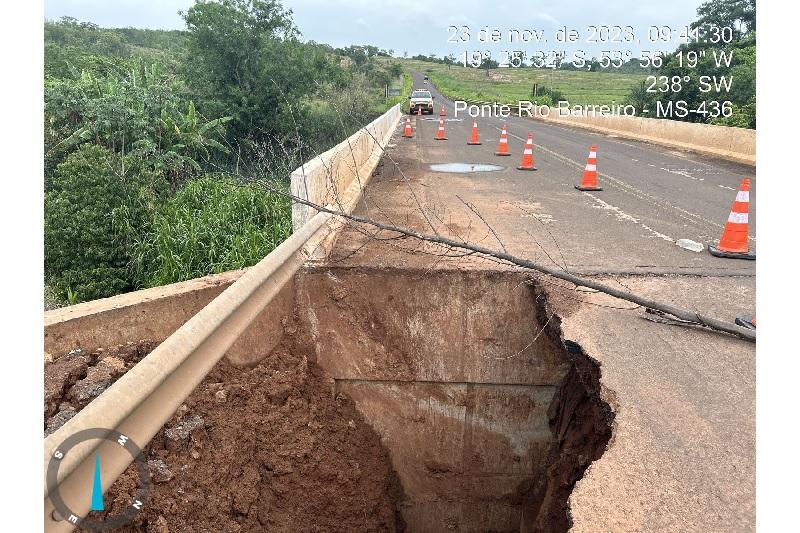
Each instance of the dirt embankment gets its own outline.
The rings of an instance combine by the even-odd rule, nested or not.
[[[152,481],[150,494],[143,510],[124,531],[156,533],[288,531],[402,531],[404,527],[397,505],[402,499],[401,487],[378,435],[366,424],[349,398],[334,392],[333,381],[305,355],[304,349],[295,345],[278,347],[270,357],[252,369],[239,369],[222,360],[145,449]],[[65,422],[66,414],[85,406],[78,392],[89,388],[95,397],[130,367],[126,365],[110,379],[104,379],[109,365],[105,355],[74,353],[46,366],[49,393],[44,406],[51,431]],[[114,515],[127,508],[138,486],[138,476],[132,467],[106,493],[106,513]],[[150,352],[151,346],[134,353]]]
[[[287,325],[284,342],[256,367],[242,370],[222,360],[145,449],[152,481],[151,492],[143,510],[124,531],[154,533],[289,531],[401,531],[406,529],[399,510],[406,499],[379,435],[364,421],[350,398],[336,391],[333,380],[313,361],[311,342],[295,323]],[[613,412],[600,395],[600,368],[575,344],[562,341],[559,317],[551,311],[549,294],[536,283],[530,288],[537,310],[527,319],[521,317],[519,328],[544,329],[549,348],[564,356],[551,359],[571,363],[546,413],[552,437],[538,448],[541,455],[528,481],[509,497],[514,505],[523,505],[521,531],[565,532],[570,528],[569,495],[591,462],[601,457],[612,434]],[[46,365],[45,432],[52,432],[154,348],[146,342],[88,354],[73,351]],[[118,514],[129,506],[138,487],[138,475],[132,467],[106,493],[106,514]],[[440,497],[447,501],[458,491],[470,495],[466,476],[455,475],[450,486],[441,485]],[[449,467],[430,462],[427,475],[438,478],[446,475]],[[388,333],[379,329],[381,341],[392,347]],[[530,404],[520,404],[519,411],[531,410]],[[549,317],[543,327],[535,317]],[[401,445],[413,446],[402,438]]]
[[[45,390],[44,405],[45,437],[59,428],[137,363],[155,347],[157,343],[147,340],[137,342],[132,342],[109,349],[100,349],[90,353],[77,349],[65,354],[60,354],[54,360],[50,354],[45,355],[44,380]]]
[[[522,530],[534,532],[568,532],[572,525],[569,507],[569,498],[578,480],[582,478],[589,465],[603,455],[613,434],[614,412],[609,404],[602,398],[600,381],[601,371],[598,363],[585,354],[579,344],[566,340],[563,344],[572,367],[562,381],[548,409],[549,424],[552,435],[545,468],[532,491],[527,495]],[[547,327],[547,335],[555,339],[561,339],[560,317],[550,310],[553,316]],[[544,311],[548,293],[538,286],[534,291],[540,295],[544,292],[545,298],[536,298],[540,311]]]

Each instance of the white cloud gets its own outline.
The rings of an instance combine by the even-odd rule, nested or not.
[[[539,1],[497,0],[490,2],[478,0],[438,0],[421,2],[401,0],[283,0],[284,6],[293,10],[295,22],[306,39],[338,46],[353,44],[371,44],[400,53],[405,50],[411,54],[435,52],[439,55],[462,52],[468,48],[485,48],[484,44],[472,43],[466,48],[447,43],[448,25],[469,25],[475,33],[486,26],[501,29],[542,29],[551,32],[563,26],[584,30],[588,25],[605,24],[633,25],[645,33],[650,25],[670,24],[679,27],[693,20],[700,0],[674,0],[667,5],[661,0],[622,0],[614,2],[598,2],[594,0],[563,0],[557,4]],[[45,16],[50,19],[68,15],[105,26],[129,26],[159,28],[183,28],[183,21],[176,13],[191,6],[194,0],[45,0]]]

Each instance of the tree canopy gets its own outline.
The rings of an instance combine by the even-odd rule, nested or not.
[[[327,45],[303,41],[289,11],[276,0],[198,1],[183,14],[187,30],[110,29],[68,17],[45,23],[45,241],[46,283],[62,300],[80,301],[254,264],[287,236],[291,226],[289,204],[284,198],[261,189],[243,189],[236,175],[245,171],[249,179],[267,180],[285,188],[288,173],[312,153],[324,151],[384,111],[391,102],[384,100],[383,86],[403,75],[400,66],[384,60],[386,52],[367,46],[363,62],[347,63],[360,46],[337,50]]]

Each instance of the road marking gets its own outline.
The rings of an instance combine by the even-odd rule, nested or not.
[[[645,151],[649,148],[652,151],[700,165],[706,168],[702,170],[713,170],[719,172],[730,172],[730,171],[711,163],[694,159],[694,153],[679,151],[666,146],[661,146],[656,144],[648,146],[650,143],[639,141],[635,144],[622,141],[617,135],[580,128],[576,126],[554,123],[541,122],[546,125],[544,126],[562,130],[577,129],[588,135],[603,135],[610,143],[627,146],[639,150]],[[446,97],[440,92],[432,87],[431,91],[435,97],[444,101],[447,106],[450,106],[451,100]],[[505,120],[497,117],[490,117],[502,122],[506,122]],[[510,117],[510,119],[517,118],[523,119],[520,116]],[[653,168],[655,165],[648,164]],[[631,160],[638,162],[635,158]],[[712,155],[709,157],[717,157]]]
[[[618,220],[631,222],[640,226],[654,236],[671,243],[676,243],[675,239],[656,230],[641,222],[636,218],[626,213],[619,208],[608,203],[593,195],[588,192],[582,193],[592,198],[597,204],[592,206],[593,208],[606,210],[611,212]]]
[[[691,179],[695,181],[704,181],[704,178],[698,178],[693,176],[686,171],[681,169],[670,169],[661,167],[661,170],[669,173],[678,175],[686,177]]]
[[[699,221],[714,227],[722,229],[723,225],[709,220],[702,216],[674,205],[668,201],[649,194],[637,188],[618,178],[616,178],[604,173],[597,173],[602,177],[606,179],[619,190],[634,197],[657,206],[663,209],[672,209],[678,212],[678,216],[693,223],[691,224],[697,225]],[[558,153],[538,145],[538,149],[553,156],[562,162],[570,164],[582,170],[584,165]],[[680,154],[681,158],[699,165],[703,165],[714,170],[715,167],[709,164],[700,162],[690,159],[682,154]],[[509,135],[523,142],[527,140],[509,131]],[[748,236],[748,239],[755,242],[755,238]],[[609,141],[621,144],[628,144],[618,141]],[[656,165],[648,163],[648,166],[655,168]],[[500,127],[494,126],[495,129],[499,131]],[[495,119],[499,122],[506,122],[499,119]],[[440,95],[446,103],[447,99]]]
[[[653,195],[648,194],[620,179],[598,171],[598,175],[608,180],[609,184],[619,190],[639,199],[665,209],[672,209],[678,212],[678,216],[693,223],[694,225],[698,226],[698,220],[720,229],[724,229],[724,225],[711,221],[700,215],[696,214],[674,205],[668,201]],[[584,164],[580,163],[540,145],[536,145],[537,149],[543,152],[551,155],[562,162],[573,166],[580,169],[584,169]],[[509,130],[507,134],[521,141],[527,141]],[[749,240],[756,242],[756,238],[748,236]],[[655,165],[648,164],[654,168]],[[500,129],[495,126],[495,129]]]
[[[734,191],[738,190],[736,189],[728,186],[722,185],[718,185],[718,187],[729,190]]]
[[[540,214],[526,213],[520,214],[520,218],[534,218],[538,220],[544,224],[549,224],[557,221],[552,215],[544,213]]]

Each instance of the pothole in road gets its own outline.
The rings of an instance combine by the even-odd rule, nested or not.
[[[425,271],[322,267],[305,269],[296,282],[298,331],[306,331],[315,362],[334,378],[334,391],[351,399],[366,423],[379,434],[402,489],[396,502],[408,531],[567,531],[570,526],[568,499],[589,464],[601,457],[611,436],[613,412],[600,396],[600,368],[578,345],[562,339],[559,318],[550,307],[545,289],[522,274],[493,272]]]
[[[561,339],[560,318],[550,309],[544,288],[517,273],[404,270],[320,267],[302,270],[294,281],[294,317],[285,323],[282,343],[251,368],[235,368],[223,359],[145,449],[154,480],[148,505],[137,517],[137,529],[202,530],[215,523],[218,531],[304,530],[403,531],[567,531],[570,526],[568,496],[590,463],[600,458],[610,438],[613,413],[600,395],[600,368],[577,345]],[[109,491],[109,501],[125,501],[135,473],[131,468]],[[65,380],[47,415],[74,395],[73,380]]]
[[[447,163],[443,164],[434,164],[430,165],[430,169],[436,172],[459,173],[482,172],[486,172],[503,170],[506,167],[490,164],[468,163]]]

